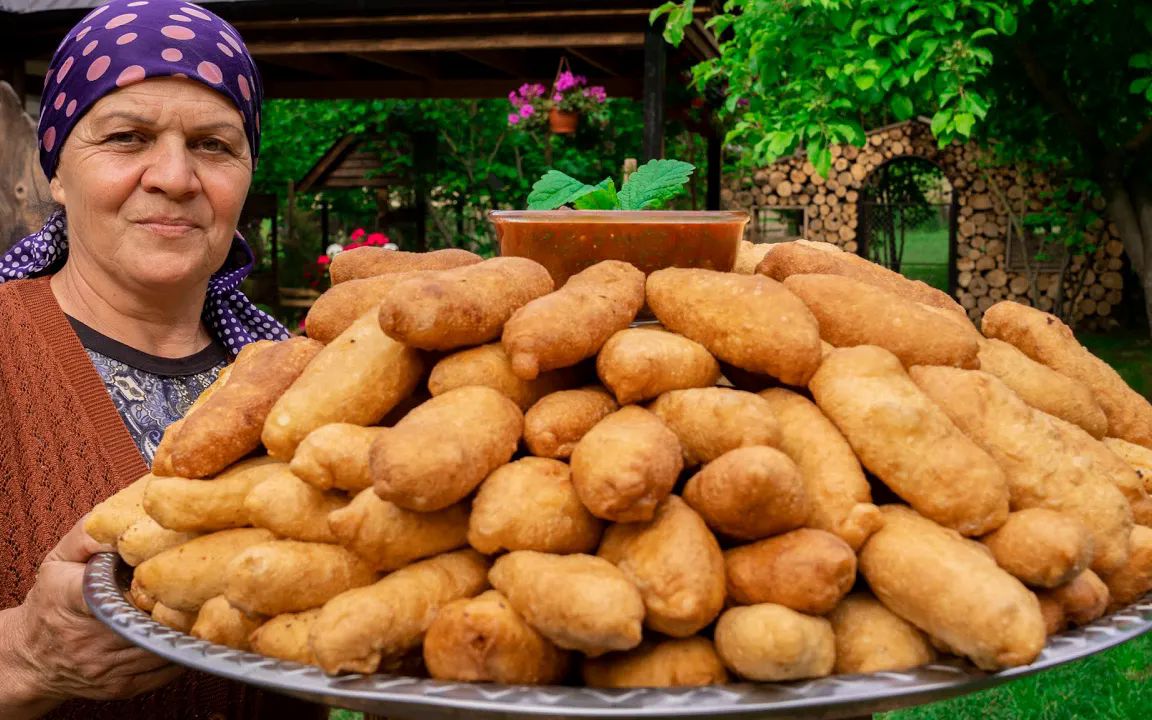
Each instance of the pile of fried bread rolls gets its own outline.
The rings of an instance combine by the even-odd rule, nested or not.
[[[1152,589],[1152,406],[1081,345],[1059,319],[1023,305],[1003,302],[989,309],[978,332],[950,296],[826,244],[798,242],[743,248],[734,272],[670,268],[646,275],[623,261],[601,261],[557,288],[543,266],[522,257],[486,259],[455,249],[417,255],[368,247],[343,253],[332,262],[333,284],[307,315],[307,336],[250,345],[161,441],[152,473],[94,509],[87,530],[134,566],[130,600],[160,623],[212,642],[319,667],[328,673],[399,673],[454,681],[664,687],[905,670],[955,654],[988,671],[1030,664],[1050,636],[1130,605]]]

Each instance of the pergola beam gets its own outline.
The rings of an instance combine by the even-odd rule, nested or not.
[[[350,53],[350,56],[361,60],[393,69],[423,79],[433,79],[439,75],[439,70],[435,63],[430,60],[404,53],[389,53],[367,52],[365,53]]]
[[[647,18],[651,8],[600,8],[596,9],[561,9],[552,10],[458,13],[433,13],[379,16],[300,18],[265,20],[237,20],[232,23],[241,33],[252,30],[273,30],[332,27],[358,27],[408,25],[417,25],[427,23],[461,24],[544,21],[634,17]],[[693,10],[696,16],[704,17],[711,13],[707,7],[698,6]]]
[[[618,64],[599,55],[577,48],[565,48],[566,52],[610,76],[619,76],[627,74],[625,70]]]
[[[458,54],[472,61],[504,73],[513,78],[526,78],[533,75],[527,64],[513,54],[500,51],[477,51],[461,50]]]
[[[629,47],[638,48],[644,46],[644,32],[615,32],[611,33],[506,34],[483,36],[459,36],[309,40],[252,41],[247,43],[248,50],[257,57],[317,53],[367,53],[456,51],[467,50],[588,47]]]

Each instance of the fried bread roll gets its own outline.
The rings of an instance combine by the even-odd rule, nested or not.
[[[1011,344],[995,339],[985,339],[980,342],[979,369],[996,376],[1015,392],[1030,406],[1079,426],[1096,438],[1101,439],[1107,431],[1107,418],[1087,385],[1064,375],[1049,367],[1030,358]]]
[[[842,434],[814,403],[799,394],[783,389],[762,390],[758,395],[766,400],[777,419],[780,432],[779,448],[795,463],[800,473],[811,510],[806,523],[810,527],[834,533],[856,551],[882,523],[880,512],[871,501],[871,490],[854,452]]]
[[[590,656],[634,648],[640,643],[645,609],[641,593],[620,569],[602,558],[579,554],[559,556],[529,551],[516,551],[498,558],[489,575],[492,586],[508,599],[514,609],[535,629],[561,648],[581,651]]]
[[[173,477],[155,478],[146,491],[143,500],[144,509],[161,526],[170,530],[185,532],[202,532],[247,526],[250,522],[244,502],[249,492],[259,484],[281,472],[287,465],[269,457],[258,457],[236,463],[213,479],[201,480]]]
[[[1029,664],[1040,653],[1046,640],[1045,624],[1037,599],[1025,586],[997,565],[984,548],[902,506],[884,506],[885,525],[870,538],[859,554],[859,567],[877,598],[890,610],[974,662],[979,667],[990,670]]]
[[[856,555],[843,540],[825,531],[803,528],[782,535],[728,550],[724,554],[725,573],[729,598],[733,603],[746,605],[772,603],[811,615],[822,615],[831,611],[851,589],[856,577],[857,564]]]
[[[306,334],[311,338],[327,344],[342,334],[358,319],[368,313],[376,318],[375,311],[393,286],[417,273],[413,271],[405,271],[358,279],[352,279],[333,286],[318,297],[309,310],[305,320]]]
[[[647,280],[647,298],[650,307],[664,326],[701,344],[718,359],[750,372],[770,375],[789,385],[805,385],[821,361],[820,333],[816,319],[801,300],[776,281],[760,275],[744,275],[699,269],[666,268],[652,273]]]
[[[726,666],[735,673],[750,680],[765,681],[779,681],[823,677],[832,673],[835,659],[835,639],[829,620],[801,614],[782,606],[770,604],[760,604],[729,609],[720,617],[715,630],[716,650]]]
[[[187,612],[174,609],[167,606],[162,603],[156,602],[151,612],[151,618],[156,622],[183,633],[189,633],[198,617],[196,611]]]
[[[309,643],[309,635],[312,627],[321,612],[320,607],[302,612],[279,615],[262,624],[249,635],[249,643],[252,651],[265,656],[310,665],[319,665]]]
[[[1134,523],[1146,526],[1152,525],[1152,500],[1145,486],[1145,481],[1136,470],[1102,443],[1078,426],[1053,416],[1046,416],[1046,420],[1055,427],[1068,449],[1075,457],[1075,463],[1090,473],[1105,478],[1122,492],[1130,505]]]
[[[1034,587],[1050,588],[1065,584],[1088,567],[1093,555],[1092,537],[1082,523],[1067,514],[1041,508],[1032,508],[1011,513],[1005,525],[980,540],[992,551],[998,565],[1023,582]]]
[[[1041,591],[1040,595],[1048,598],[1060,605],[1064,613],[1067,622],[1075,626],[1085,625],[1101,617],[1105,614],[1110,603],[1110,590],[1098,575],[1090,570],[1086,570],[1066,584],[1047,591]]]
[[[493,554],[503,550],[531,550],[560,554],[594,552],[600,540],[603,523],[589,512],[581,502],[573,484],[569,467],[560,461],[534,457],[526,457],[496,469],[485,479],[476,495],[468,521],[468,543],[484,554]]]
[[[504,326],[501,341],[510,359],[514,374],[523,379],[532,381],[542,372],[570,366],[595,355],[613,334],[628,327],[645,301],[645,275],[626,261],[603,260],[575,274],[559,289],[530,301],[513,313]]]
[[[225,570],[231,560],[249,547],[274,540],[273,533],[263,529],[243,528],[221,531],[199,537],[161,553],[140,564],[135,570],[134,583],[143,592],[171,608],[187,612],[195,612],[208,599],[224,593],[226,578]]]
[[[370,463],[375,489],[380,497],[406,509],[427,512],[443,509],[461,500],[475,489],[492,470],[508,462],[516,449],[523,430],[523,417],[518,407],[500,392],[489,387],[469,386],[449,391],[422,404],[377,438],[371,447]]]
[[[143,504],[146,488],[154,476],[150,474],[146,474],[96,505],[84,518],[84,531],[100,544],[115,545],[119,536],[137,521],[147,516]]]
[[[387,429],[379,427],[365,427],[348,423],[332,423],[313,429],[298,445],[289,465],[291,472],[303,481],[320,490],[340,490],[356,492],[372,486],[369,459],[371,444]]]
[[[865,282],[838,275],[805,274],[790,276],[783,281],[786,288],[801,298],[818,321],[821,338],[837,347],[871,345],[883,347],[898,357],[904,365],[947,365],[970,368],[977,367],[978,337],[970,326],[966,328],[957,323],[941,323],[936,321],[936,313],[925,308],[921,304]]]
[[[568,655],[531,627],[499,592],[490,590],[472,599],[462,599],[451,602],[440,610],[428,628],[423,649],[425,663],[432,678],[465,682],[491,682],[522,685],[556,684],[564,677],[568,666]]]
[[[379,247],[364,246],[338,253],[331,261],[329,272],[333,286],[351,280],[378,276],[393,273],[423,270],[442,270],[480,263],[483,258],[467,250],[452,248],[423,252],[407,252]]]
[[[133,577],[128,594],[129,599],[134,606],[146,613],[151,614],[156,604],[156,598],[141,587],[137,578]]]
[[[442,359],[434,366],[428,381],[428,388],[434,397],[456,388],[471,385],[488,386],[501,392],[515,402],[522,411],[526,411],[542,398],[555,392],[572,388],[581,384],[585,374],[578,368],[566,367],[543,373],[530,380],[521,379],[515,375],[508,356],[499,342],[457,352]]]
[[[926,635],[891,611],[869,593],[854,593],[845,598],[828,616],[835,634],[836,646],[835,673],[842,674],[904,671],[933,662],[937,656]]]
[[[525,415],[524,439],[531,453],[539,457],[562,459],[569,458],[578,441],[602,419],[617,410],[618,406],[610,394],[599,387],[586,387],[580,389],[561,391],[547,395],[530,408]]]
[[[370,584],[377,577],[372,567],[352,552],[340,546],[289,540],[277,540],[251,546],[234,557],[225,568],[226,580],[224,594],[230,603],[247,614],[271,616],[319,607],[333,597],[350,589]]]
[[[1106,447],[1119,457],[1135,470],[1143,482],[1147,493],[1152,496],[1152,450],[1117,438],[1104,438],[1103,441]]]
[[[447,350],[483,344],[499,337],[504,326],[514,312],[532,300],[553,291],[553,281],[545,268],[532,260],[518,257],[497,257],[477,264],[437,271],[422,271],[401,280],[387,290],[379,306],[378,323],[388,336],[409,346],[427,350]]]
[[[116,543],[117,550],[126,563],[134,567],[148,559],[164,551],[177,546],[200,535],[195,532],[183,532],[166,529],[149,516],[145,516],[131,525],[121,534]]]
[[[644,327],[626,329],[616,333],[605,343],[596,360],[597,372],[604,385],[611,390],[620,404],[631,404],[651,399],[669,391],[691,388],[703,388],[715,385],[720,376],[719,365],[705,347],[683,336],[660,329]]]
[[[583,436],[573,451],[571,461],[573,484],[581,500],[591,513],[600,518],[617,522],[633,522],[651,520],[657,503],[670,494],[683,465],[681,446],[675,434],[654,414],[637,406],[627,406],[603,419]]]
[[[202,606],[190,631],[191,635],[204,640],[241,650],[250,649],[249,637],[264,621],[264,617],[251,617],[232,606],[223,595],[210,599]]]
[[[583,663],[582,672],[585,684],[590,687],[605,688],[666,687],[691,687],[724,684],[728,682],[728,675],[711,641],[704,637],[694,636],[685,638],[645,642],[635,649],[627,652],[606,654],[597,658],[586,658]]]
[[[987,373],[946,368],[912,368],[912,378],[964,432],[994,456],[1005,470],[1011,492],[1012,508],[1018,510],[1038,507],[1063,512],[1080,521],[1091,534],[1093,542],[1093,569],[1107,571],[1122,565],[1127,557],[1129,535],[1132,523],[1130,507],[1122,492],[1104,478],[1088,470],[1069,447],[1065,438],[1051,418],[1028,406],[1002,382]]]
[[[833,350],[812,379],[810,388],[819,407],[843,433],[865,467],[924,516],[967,535],[981,535],[996,529],[1008,518],[1009,494],[1005,474],[988,453],[963,434],[942,410],[913,382],[895,355],[874,345]]]
[[[418,512],[406,510],[379,498],[373,489],[369,488],[360,492],[348,505],[329,514],[328,523],[337,542],[358,555],[378,571],[387,572],[399,569],[416,560],[450,551],[465,545],[468,525],[468,510],[463,504],[455,504],[434,512]]]
[[[683,449],[686,467],[709,462],[736,448],[755,446],[778,446],[780,438],[779,424],[768,403],[755,394],[729,388],[711,387],[669,391],[657,398],[648,408],[676,434]]]
[[[1064,609],[1060,603],[1051,597],[1049,593],[1041,591],[1037,595],[1046,627],[1046,632],[1049,637],[1064,631],[1070,625]]]
[[[811,512],[811,504],[797,466],[783,453],[770,447],[744,447],[730,451],[710,463],[688,481],[683,492],[683,499],[701,515],[710,528],[729,537],[746,540],[755,540],[801,527]]]
[[[287,461],[291,459],[301,441],[314,430],[324,425],[341,422],[368,426],[379,421],[417,386],[422,370],[422,363],[416,351],[387,337],[381,331],[372,312],[363,315],[322,350],[274,405],[264,424],[262,440],[270,455]]]
[[[196,411],[185,416],[177,434],[165,433],[162,443],[167,445],[168,465],[176,476],[192,478],[213,476],[259,448],[264,423],[274,404],[324,346],[317,341],[301,337],[295,337],[277,343],[261,351],[258,360],[237,364],[231,373],[227,385],[215,393]]]
[[[418,562],[389,574],[375,584],[347,591],[328,601],[310,628],[310,644],[318,664],[329,674],[344,672],[374,673],[384,663],[395,661],[420,645],[430,624],[440,609],[452,601],[477,595],[487,587],[488,564],[481,555],[471,550],[461,550]]]
[[[966,313],[948,294],[919,281],[910,280],[899,273],[858,256],[854,253],[840,252],[829,252],[803,241],[776,243],[758,267],[757,272],[780,281],[791,276],[801,274],[823,274],[836,275],[865,282],[908,299],[948,311],[954,319],[970,326]]]
[[[1130,550],[1127,563],[1114,571],[1100,577],[1107,586],[1110,594],[1109,611],[1114,611],[1135,602],[1152,590],[1152,528],[1137,525],[1132,528]]]
[[[328,514],[348,505],[349,499],[341,493],[323,492],[299,479],[289,470],[287,464],[281,464],[280,471],[251,490],[244,501],[244,507],[252,525],[270,530],[279,537],[306,542],[333,543],[338,542],[328,525]]]
[[[598,555],[619,567],[640,591],[646,608],[645,625],[653,630],[677,638],[689,637],[711,623],[723,608],[725,596],[725,562],[718,543],[699,515],[677,496],[669,496],[657,506],[654,518],[648,522],[617,524],[607,528]]]
[[[754,274],[756,269],[767,253],[771,251],[773,245],[768,243],[753,243],[746,240],[741,240],[734,266],[732,271],[741,274]]]
[[[1003,301],[994,305],[984,313],[981,329],[987,337],[1009,342],[1034,360],[1087,385],[1108,419],[1108,436],[1119,438],[1152,449],[1152,407],[1147,400],[1129,387],[1114,369],[1079,344],[1070,328],[1053,315],[1019,303]]]

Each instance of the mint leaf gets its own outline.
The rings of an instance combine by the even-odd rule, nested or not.
[[[667,159],[657,159],[648,162],[638,168],[623,185],[619,192],[620,208],[626,210],[639,210],[654,207],[681,193],[691,174],[695,169],[693,165],[682,161]]]
[[[620,204],[614,180],[610,177],[598,183],[593,191],[578,198],[574,203],[574,208],[582,210],[611,210],[620,209]]]
[[[528,210],[549,210],[556,209],[596,190],[597,186],[588,185],[557,170],[550,170],[535,183],[528,197]]]

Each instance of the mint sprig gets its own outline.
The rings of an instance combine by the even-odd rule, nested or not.
[[[634,172],[617,192],[614,181],[609,177],[594,185],[589,185],[556,170],[550,170],[535,183],[528,199],[528,210],[552,210],[570,204],[577,209],[588,210],[638,210],[656,208],[682,192],[694,168],[692,164],[678,160],[656,159],[644,164]]]

